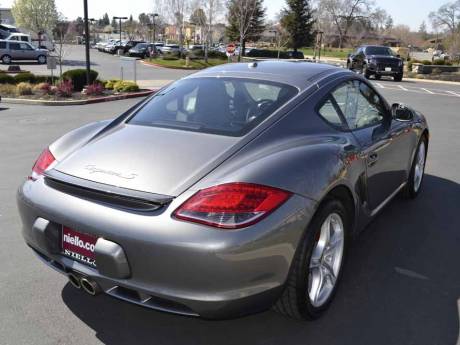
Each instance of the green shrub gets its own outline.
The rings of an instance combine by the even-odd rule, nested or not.
[[[16,89],[18,95],[32,95],[33,93],[33,88],[31,84],[27,82],[19,82],[21,83],[17,84]]]
[[[46,83],[53,84],[59,80],[59,77],[53,76],[54,77],[49,76],[37,75],[35,77],[35,83]]]
[[[215,59],[227,59],[227,55],[226,54],[219,51],[212,50],[208,50],[208,58]],[[204,50],[202,49],[193,49],[195,50],[191,50],[190,55],[191,58],[204,58]]]
[[[85,87],[86,83],[86,70],[84,69],[72,69],[74,70],[69,70],[63,73],[62,78],[65,80],[70,80],[72,83],[75,91],[80,91]],[[90,70],[90,84],[91,84],[96,80],[98,76],[98,72],[94,71],[95,70]]]
[[[121,80],[118,79],[112,79],[107,81],[103,84],[105,88],[105,89],[112,90],[114,89],[114,84],[118,82],[119,81]]]
[[[10,75],[5,73],[1,73],[0,76],[0,84],[15,84],[15,79]]]
[[[34,83],[36,82],[36,78],[35,75],[29,72],[24,72],[26,73],[20,73],[16,75],[15,75],[14,79],[17,84],[24,82],[30,83]]]
[[[118,92],[134,92],[139,91],[139,87],[136,83],[129,81],[119,81],[114,84],[114,90]]]

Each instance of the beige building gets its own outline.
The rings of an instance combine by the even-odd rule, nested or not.
[[[13,16],[12,15],[11,8],[0,8],[0,23],[11,25],[15,25],[15,21]]]

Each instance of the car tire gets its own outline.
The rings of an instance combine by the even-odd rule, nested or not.
[[[394,81],[398,82],[402,81],[403,77],[403,74],[398,74],[394,76]]]
[[[300,243],[292,263],[290,271],[282,295],[273,307],[275,311],[295,319],[313,320],[321,316],[323,312],[327,309],[332,301],[338,286],[342,274],[349,232],[350,219],[344,206],[340,201],[333,199],[328,199],[320,206],[312,220]],[[323,232],[325,228],[329,232],[331,227],[325,225],[330,217],[334,217],[336,225],[340,223],[342,228],[341,249],[339,256],[335,257],[330,266],[335,268],[335,283],[332,285],[332,268],[326,272],[320,264],[316,267],[316,263],[323,262],[323,257],[325,250],[321,252],[320,245],[325,249],[330,251],[326,245],[328,242],[324,240]],[[321,285],[326,283],[330,286],[323,286],[329,289],[321,295]],[[314,282],[318,276],[319,273],[320,278],[320,283],[316,284]],[[318,300],[312,299],[312,294],[318,296]],[[334,261],[340,257],[340,262]],[[313,289],[319,284],[318,289]],[[317,259],[320,253],[320,260]],[[337,222],[338,218],[342,222]],[[337,236],[337,245],[339,244]],[[316,295],[315,291],[319,291]],[[322,300],[319,299],[320,295]]]
[[[47,57],[45,55],[41,55],[37,57],[37,60],[39,64],[46,64],[47,62]]]
[[[347,61],[347,66],[346,64],[347,69],[351,70],[352,72],[353,70],[351,61]]]
[[[368,69],[366,64],[364,64],[362,68],[362,73],[365,78],[368,79],[370,78],[371,74]]]
[[[408,199],[413,199],[417,197],[421,190],[426,162],[427,151],[428,145],[428,141],[425,135],[423,135],[416,149],[408,179],[407,183],[403,191],[403,196]]]
[[[381,75],[377,74],[374,75],[376,76],[374,76],[376,80],[381,80]]]
[[[7,64],[7,65],[11,63],[12,59],[11,61],[11,56],[7,55],[3,55],[1,58],[1,60],[3,64]]]

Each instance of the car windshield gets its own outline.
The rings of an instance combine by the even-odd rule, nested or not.
[[[393,56],[395,55],[391,49],[387,47],[366,47],[365,50],[366,54],[369,55],[384,55]]]
[[[243,135],[253,128],[289,100],[297,94],[298,90],[293,86],[266,81],[238,78],[190,78],[177,81],[157,94],[148,102],[128,122],[132,124],[173,128],[224,135],[237,136]]]

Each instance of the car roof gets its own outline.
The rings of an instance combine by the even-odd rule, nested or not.
[[[375,47],[379,47],[390,48],[390,47],[382,45],[361,45],[360,48]]]
[[[246,63],[230,63],[217,66],[200,71],[185,78],[210,77],[228,77],[251,78],[284,83],[294,86],[301,90],[305,89],[312,85],[313,81],[319,77],[341,72],[347,72],[347,70],[332,65],[320,63],[316,63],[305,61],[295,61],[266,60],[262,61],[257,61]]]

